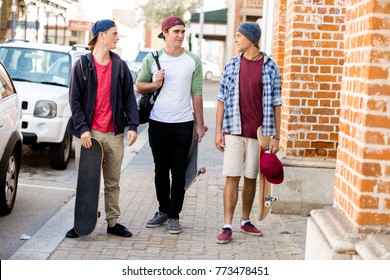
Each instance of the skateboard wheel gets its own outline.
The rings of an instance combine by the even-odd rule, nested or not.
[[[276,195],[276,197],[274,197],[275,202],[280,200],[279,199]]]
[[[265,207],[269,208],[271,206],[271,202],[267,201],[265,203]]]

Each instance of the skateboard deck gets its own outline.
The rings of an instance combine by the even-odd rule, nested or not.
[[[268,152],[268,146],[270,142],[271,136],[262,136],[262,127],[259,127],[257,131],[257,136],[259,144],[259,154],[260,152],[259,161],[259,204],[260,202],[259,209],[259,221],[264,220],[270,212],[272,207],[272,203],[279,200],[278,198],[272,196],[272,186],[261,172],[260,169],[260,159],[264,153]]]
[[[99,200],[100,186],[102,162],[103,162],[103,149],[101,143],[97,139],[92,138],[92,148],[81,148],[77,184],[75,208],[74,229],[78,235],[82,236],[90,234],[95,228],[99,214],[98,208]]]
[[[186,190],[195,182],[197,177],[202,174],[206,173],[206,168],[202,167],[198,169],[198,141],[196,137],[195,124],[194,122],[194,128],[193,137],[188,157],[187,167],[185,173],[185,184],[184,189]]]

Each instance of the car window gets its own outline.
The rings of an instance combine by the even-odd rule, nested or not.
[[[52,78],[52,82],[64,85],[68,84],[70,69],[70,56],[62,56],[53,63],[50,67],[47,72]]]
[[[145,57],[149,52],[147,51],[140,51],[137,56],[135,60],[137,62],[142,62]]]
[[[71,56],[67,53],[44,50],[23,48],[7,47],[0,47],[0,57],[8,71],[11,77],[15,81],[28,81],[36,83],[41,83],[56,84],[62,86],[68,86],[69,80],[69,76],[71,69]]]
[[[8,75],[7,75],[6,71],[2,65],[0,68],[0,89],[1,99],[5,99],[6,97],[10,96],[15,93],[14,90],[14,89]]]

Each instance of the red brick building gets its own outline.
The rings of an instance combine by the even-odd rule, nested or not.
[[[321,180],[308,171],[312,167],[322,170],[321,174],[331,175],[329,171],[335,169],[334,175],[331,179],[333,191],[332,200],[333,207],[312,211],[308,226],[308,236],[306,252],[307,258],[343,259],[360,258],[382,258],[390,253],[390,238],[385,233],[390,232],[390,51],[390,0],[275,0],[276,10],[274,21],[274,39],[273,56],[281,70],[283,81],[283,98],[281,148],[285,154],[283,158],[287,171],[285,188],[291,188],[298,169],[303,175],[298,179],[307,180],[318,189]],[[301,201],[305,201],[304,190],[298,188],[302,185],[295,184]],[[305,191],[313,193],[317,191],[313,188]],[[321,200],[321,190],[316,197]],[[373,249],[383,247],[382,251]]]

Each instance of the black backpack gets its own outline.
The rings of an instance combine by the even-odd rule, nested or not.
[[[140,124],[143,124],[148,122],[151,111],[158,96],[161,90],[162,86],[161,87],[157,89],[157,91],[150,93],[146,93],[142,94],[142,96],[139,101],[138,107],[139,115],[139,120]],[[157,65],[158,70],[162,69],[159,62],[159,58],[158,51],[154,52],[156,53],[152,52],[151,53]],[[152,78],[151,81],[152,83]]]

